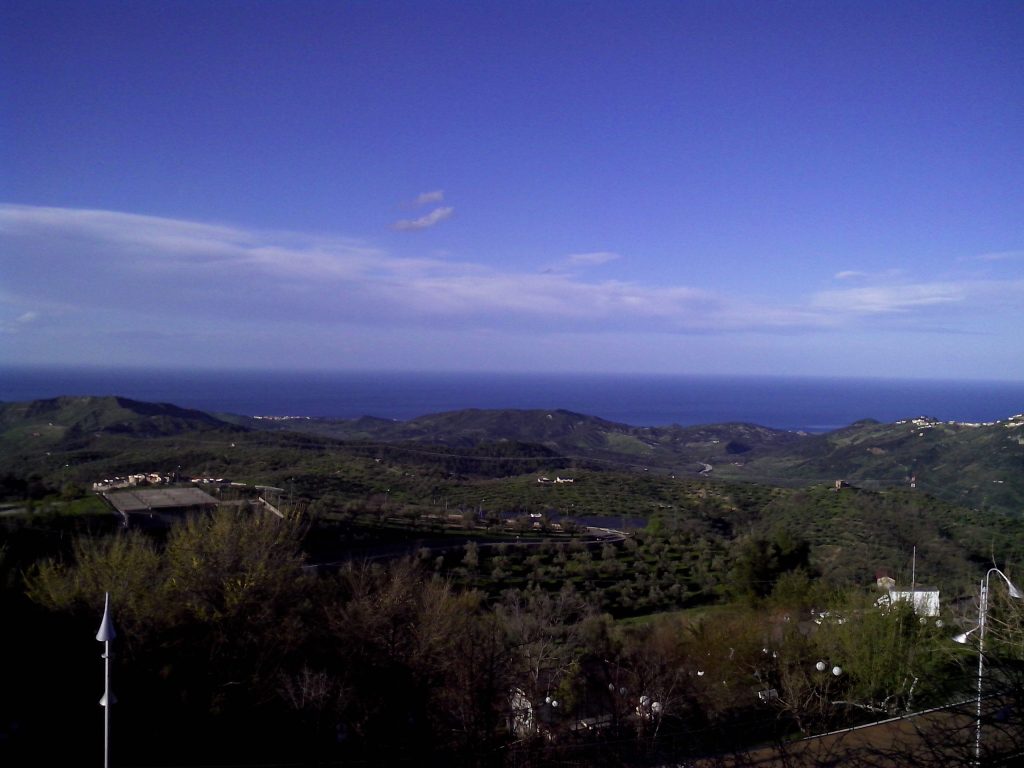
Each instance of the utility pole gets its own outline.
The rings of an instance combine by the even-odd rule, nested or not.
[[[912,565],[911,597],[912,604],[916,611],[916,599],[915,595],[916,589],[916,545],[913,546]]]

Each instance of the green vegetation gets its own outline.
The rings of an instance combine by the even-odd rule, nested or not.
[[[117,686],[120,764],[363,761],[391,765],[414,761],[471,765],[658,764],[726,753],[970,696],[975,657],[951,643],[952,628],[970,627],[977,577],[991,563],[1024,563],[1024,517],[1000,504],[965,507],[954,498],[975,493],[964,485],[939,498],[919,488],[847,474],[854,487],[739,482],[749,468],[826,473],[836,453],[912,467],[927,440],[937,466],[974,445],[986,457],[981,428],[914,427],[926,436],[898,438],[905,425],[858,424],[827,436],[801,436],[737,424],[695,429],[635,430],[570,413],[460,412],[411,422],[285,422],[310,432],[261,429],[175,408],[110,398],[66,398],[0,407],[1,609],[18,633],[7,633],[8,657],[19,659],[0,707],[0,757],[66,763],[95,739],[99,646],[91,647],[105,591],[111,593],[118,630]],[[224,479],[205,486],[227,504],[212,517],[193,517],[167,530],[124,530],[98,497],[84,490],[97,480],[135,472]],[[990,629],[990,681],[1002,693],[1019,689],[1024,610],[996,595]],[[917,546],[917,581],[942,588],[944,626],[897,605],[888,611],[875,605],[874,576],[880,568],[909,583],[909,551]],[[704,477],[665,458],[699,455],[709,464],[731,456],[731,470]],[[580,521],[591,516],[629,535],[591,535]],[[260,494],[285,511],[286,520],[263,511]],[[47,739],[53,721],[67,723],[65,740]],[[983,461],[987,467],[1021,458],[1012,451]]]

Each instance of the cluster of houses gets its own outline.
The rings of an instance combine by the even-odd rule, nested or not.
[[[574,478],[564,478],[557,476],[553,480],[545,476],[542,476],[537,479],[538,484],[570,484],[575,482]]]
[[[92,491],[102,493],[113,490],[138,487],[168,485],[179,481],[175,478],[155,472],[145,472],[103,479],[92,484]],[[192,477],[189,482],[198,485],[222,485],[227,482],[224,478],[204,477]],[[242,483],[229,483],[233,486],[242,486]]]
[[[928,429],[945,424],[951,426],[974,428],[1002,425],[1006,428],[1015,428],[1024,426],[1024,414],[1016,414],[1005,419],[983,422],[962,422],[951,420],[945,422],[929,417],[919,417],[912,419],[897,420],[894,424],[901,425],[910,424],[913,428]]]
[[[100,493],[111,490],[141,486],[166,484],[173,481],[170,477],[153,472],[148,473],[139,473],[105,479],[92,483],[92,490]]]

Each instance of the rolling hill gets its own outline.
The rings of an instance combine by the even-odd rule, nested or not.
[[[465,448],[483,441],[507,440],[540,445],[563,456],[674,474],[708,476],[790,486],[839,480],[868,489],[900,487],[922,490],[954,503],[1024,514],[1024,415],[980,425],[943,422],[925,417],[884,424],[868,419],[825,434],[793,432],[740,423],[684,427],[633,427],[567,411],[490,411],[468,410],[424,416],[404,422],[379,419],[341,420],[314,419],[286,422],[286,428],[342,440],[393,443],[425,443]]]
[[[189,460],[238,467],[279,467],[329,453],[367,457],[386,448],[400,461],[431,462],[472,474],[507,476],[520,461],[523,473],[544,466],[565,465],[794,487],[839,481],[870,490],[897,488],[924,492],[965,507],[1024,513],[1024,415],[988,424],[972,425],[917,418],[887,424],[866,420],[822,435],[793,432],[740,423],[696,426],[634,427],[564,410],[467,410],[428,415],[402,422],[368,417],[352,420],[308,419],[272,420],[209,414],[168,404],[147,403],[116,397],[66,397],[25,403],[0,403],[0,456],[8,469],[31,467],[42,475],[55,468],[66,469],[111,459],[127,452],[138,459],[180,464]]]

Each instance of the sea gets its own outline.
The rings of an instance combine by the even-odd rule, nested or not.
[[[1003,382],[858,378],[612,374],[547,374],[284,371],[251,370],[239,371],[14,367],[0,367],[0,402],[17,402],[68,395],[114,395],[151,402],[168,403],[214,413],[230,413],[253,416],[299,416],[341,418],[375,417],[406,420],[422,415],[465,409],[563,409],[633,426],[691,425],[742,422],[782,429],[825,432],[868,418],[884,422],[926,416],[946,421],[977,422],[993,421],[1024,412],[1024,382]]]

